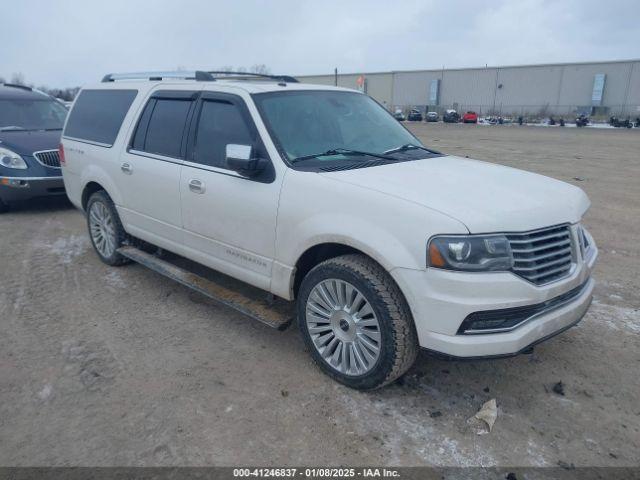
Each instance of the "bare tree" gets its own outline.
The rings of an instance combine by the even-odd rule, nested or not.
[[[23,73],[19,72],[12,74],[10,83],[17,85],[25,85],[25,78]]]
[[[256,64],[251,67],[250,66],[249,72],[259,74],[267,75],[271,73],[270,69],[264,64]]]
[[[222,66],[215,69],[216,71],[227,72],[249,73],[264,74],[270,74],[270,70],[268,66],[264,64],[256,64],[248,68],[243,66],[235,67],[231,65]]]

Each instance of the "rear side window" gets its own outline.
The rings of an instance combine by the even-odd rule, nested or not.
[[[253,145],[252,135],[246,122],[237,106],[227,102],[219,101],[203,101],[196,133],[194,149],[194,162],[221,168],[228,168],[226,161],[226,146],[230,144]]]
[[[100,144],[111,147],[117,137],[123,121],[130,107],[138,92],[137,90],[110,90],[83,90],[76,100],[63,134],[66,137],[83,141]]]
[[[157,99],[156,103],[150,118],[143,150],[147,152],[173,157],[181,157],[181,150],[182,140],[188,113],[192,101],[168,99]]]
[[[131,149],[176,158],[183,158],[183,148],[190,110],[194,102],[192,93],[188,92],[170,93],[172,92],[157,92],[157,96],[150,99],[141,115],[135,132],[131,142]]]

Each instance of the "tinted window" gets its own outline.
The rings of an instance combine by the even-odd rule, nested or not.
[[[104,144],[111,146],[114,142],[117,136],[124,118],[137,94],[137,90],[84,90],[79,95],[71,112],[63,136]]]
[[[227,168],[225,157],[226,145],[231,144],[252,145],[252,135],[238,107],[230,103],[217,101],[204,101],[202,107],[196,134],[194,150],[194,161],[203,164],[223,168]]]
[[[181,146],[187,118],[190,106],[192,102],[190,100],[168,99],[156,99],[150,117],[143,146],[141,150],[148,152],[176,158],[181,158]],[[134,145],[139,141],[137,132],[134,141]],[[138,127],[142,127],[142,122]]]

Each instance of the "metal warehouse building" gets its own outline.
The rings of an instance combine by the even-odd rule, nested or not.
[[[390,109],[417,107],[423,110],[432,110],[441,113],[446,109],[453,108],[459,111],[473,110],[482,115],[568,115],[578,113],[594,115],[640,116],[640,60],[620,61],[470,68],[384,72],[310,76],[298,76],[301,82],[335,85],[362,90]]]

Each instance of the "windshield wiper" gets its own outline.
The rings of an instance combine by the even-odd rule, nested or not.
[[[412,144],[406,144],[389,150],[388,150],[383,153],[386,155],[401,152],[405,152],[405,151],[418,149],[426,151],[430,153],[435,153],[435,152],[431,150],[424,147]]]
[[[368,156],[382,159],[392,161],[396,161],[396,159],[382,154],[361,151],[342,148],[337,148],[328,150],[322,153],[308,155],[297,157],[291,160],[291,163],[296,163],[324,156],[334,156],[338,155],[351,156]]]
[[[16,126],[3,126],[5,127],[0,127],[0,131],[25,131],[26,129],[22,127]]]

